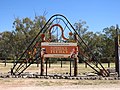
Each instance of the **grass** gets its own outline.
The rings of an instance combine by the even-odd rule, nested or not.
[[[69,74],[70,70],[70,66],[68,62],[67,63],[62,65],[62,69],[61,66],[61,64],[59,63],[55,64],[51,64],[51,65],[50,69],[48,64],[48,73],[64,73],[68,72]],[[82,64],[78,64],[78,73],[95,72],[93,71],[95,70],[92,70],[88,65],[87,68],[85,68],[85,64],[81,63]],[[11,63],[7,63],[6,67],[4,64],[5,63],[0,63],[0,72],[5,73],[9,72],[10,70],[13,66],[13,64]],[[38,68],[36,64],[33,64],[29,67],[28,68],[25,72],[40,72],[40,65]],[[111,68],[114,68],[115,66],[114,62],[113,64],[112,62],[110,65]],[[108,68],[108,65],[105,63],[101,64],[106,68]],[[72,74],[74,71],[74,69],[72,65]],[[44,70],[46,68],[46,64],[44,64]]]

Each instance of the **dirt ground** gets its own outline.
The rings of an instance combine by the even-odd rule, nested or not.
[[[74,80],[58,79],[46,79],[30,78],[0,78],[0,90],[51,90],[49,89],[54,90],[120,90],[120,80]],[[52,68],[49,68],[48,72],[56,72],[54,73],[65,71],[65,72],[69,70],[68,65],[64,65],[64,67],[59,69],[60,65],[53,66],[52,64]],[[7,64],[7,67],[4,67],[4,64],[0,63],[0,72],[5,72],[5,73],[9,71],[12,66],[12,64]],[[82,65],[78,65],[80,66],[79,71],[83,72],[84,71],[88,72],[91,70],[88,68],[84,68],[84,64],[80,64]],[[28,71],[33,72],[39,71],[37,67],[36,69],[36,65],[31,66],[28,70]]]
[[[0,79],[0,90],[51,90],[49,89],[54,90],[120,90],[120,81],[118,80],[106,80],[108,81],[104,80],[68,80],[62,79],[64,80],[58,79],[28,79],[24,78],[26,79],[21,78],[15,79],[17,78],[7,78],[3,79]]]
[[[120,90],[120,86],[114,85],[110,86],[112,85],[105,86],[107,85],[78,85],[80,86],[76,85],[72,85],[74,86],[16,86],[18,87],[12,86],[0,86],[0,90],[51,90],[49,89],[54,90]]]

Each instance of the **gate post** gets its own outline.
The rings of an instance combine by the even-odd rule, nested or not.
[[[44,55],[46,53],[46,49],[45,48],[41,48],[41,77],[44,73],[44,64],[45,60]]]
[[[41,76],[43,76],[44,70],[44,58],[42,56],[41,61]]]
[[[74,76],[77,76],[77,71],[78,73],[77,68],[77,58],[74,58],[75,65],[74,68]]]
[[[46,77],[47,75],[47,70],[48,72],[47,68],[48,58],[46,58]]]

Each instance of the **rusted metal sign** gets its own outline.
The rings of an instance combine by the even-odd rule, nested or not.
[[[59,58],[67,58],[72,54],[77,54],[78,49],[77,44],[78,43],[53,43],[43,42],[42,44],[41,42],[42,50],[46,51],[45,52],[44,57],[48,57]]]

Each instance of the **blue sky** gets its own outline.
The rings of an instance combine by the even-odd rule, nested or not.
[[[9,31],[13,30],[12,25],[12,24],[16,17],[22,18],[27,17],[33,19],[35,15],[35,13],[38,15],[42,15],[46,10],[47,14],[46,16],[48,20],[53,14],[59,13],[65,15],[68,19],[73,24],[81,19],[84,21],[86,21],[88,26],[89,26],[89,31],[91,31],[95,32],[99,31],[99,32],[103,30],[103,28],[109,27],[112,25],[116,25],[116,24],[120,25],[120,0],[1,0],[0,3],[0,32],[7,31],[5,30]]]

